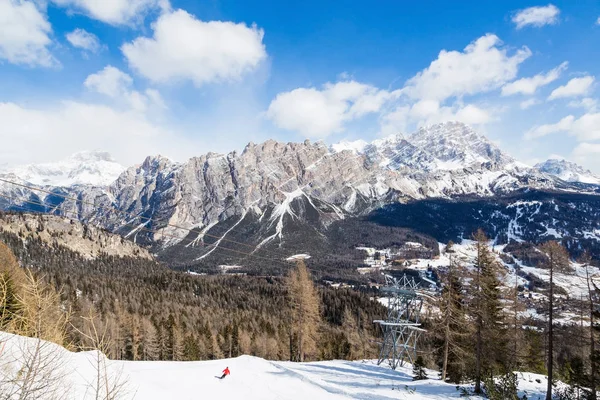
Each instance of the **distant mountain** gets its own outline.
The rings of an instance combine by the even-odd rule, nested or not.
[[[220,262],[235,266],[240,257],[231,251],[264,255],[266,251],[279,252],[284,259],[294,254],[317,252],[324,255],[335,247],[343,254],[346,242],[352,242],[365,227],[360,220],[388,205],[414,203],[431,199],[459,202],[479,199],[483,202],[532,191],[596,194],[600,187],[562,179],[558,176],[517,162],[485,137],[464,124],[451,122],[423,128],[410,135],[395,135],[369,143],[359,141],[328,146],[321,142],[283,143],[272,140],[259,144],[249,143],[243,151],[224,154],[208,153],[178,164],[162,156],[147,157],[141,164],[127,168],[113,181],[119,167],[106,155],[72,158],[87,161],[71,163],[72,168],[59,169],[60,173],[30,173],[35,167],[13,172],[13,177],[52,189],[57,195],[49,195],[0,182],[0,209],[51,212],[88,221],[137,241],[154,245],[154,251],[191,265]],[[448,236],[448,232],[436,232],[437,221],[424,221],[428,226],[421,229],[438,240]],[[97,180],[73,186],[74,182],[84,182],[79,171],[86,171]],[[400,242],[408,238],[406,231],[388,233]],[[76,197],[84,203],[63,199],[64,195]],[[373,226],[368,228],[372,232],[379,231]],[[505,229],[500,224],[495,229]]]
[[[562,159],[550,159],[544,162],[536,164],[535,167],[540,171],[557,177],[568,182],[575,182],[598,185],[600,184],[600,176],[594,175],[591,171],[587,170],[575,163]]]
[[[0,170],[0,174],[5,175],[11,175],[33,184],[48,186],[68,186],[77,185],[106,186],[115,181],[125,168],[113,160],[109,153],[103,152],[93,152],[88,151],[77,153],[64,160],[52,163],[32,164],[26,165]]]

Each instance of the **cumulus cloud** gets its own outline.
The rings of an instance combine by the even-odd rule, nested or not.
[[[106,95],[110,97],[116,97],[122,94],[129,89],[133,82],[131,76],[112,66],[108,65],[101,71],[97,73],[89,75],[84,82],[84,86],[89,89]]]
[[[598,101],[595,99],[591,98],[587,97],[589,98],[585,98],[578,100],[574,100],[569,102],[568,106],[574,108],[582,108],[588,111],[595,111],[598,107]]]
[[[525,134],[525,138],[530,139],[539,138],[551,134],[561,132],[566,132],[574,136],[580,141],[600,140],[600,113],[587,113],[576,119],[573,115],[566,116],[558,122],[553,124],[547,124],[535,127],[530,130]]]
[[[527,26],[540,27],[547,25],[552,25],[558,22],[560,11],[557,7],[549,3],[547,6],[530,7],[519,11],[514,14],[512,18],[512,22],[515,23],[517,30]]]
[[[69,10],[87,15],[91,18],[113,25],[122,25],[135,22],[142,18],[149,11],[162,9],[167,10],[170,6],[168,0],[72,0],[50,0],[56,5],[69,8]]]
[[[378,112],[386,101],[390,99],[395,94],[384,90],[380,90],[372,86],[354,81],[344,81],[333,84],[328,82],[322,89],[310,88],[299,88],[291,91],[278,94],[271,103],[265,115],[282,129],[297,131],[308,137],[317,138],[322,138],[342,130],[345,122],[359,118],[369,113]]]
[[[540,100],[539,100],[535,98],[531,98],[521,102],[519,105],[522,110],[525,110],[533,106],[541,103]]]
[[[132,89],[133,81],[131,76],[108,64],[102,71],[89,75],[84,82],[84,86],[88,89],[110,97],[110,98],[122,100],[134,110],[142,112],[146,111],[149,106],[156,106],[160,108],[167,108],[159,92],[154,89],[147,89],[144,94]]]
[[[0,58],[14,64],[22,64],[30,66],[36,66],[49,67],[58,65],[58,61],[53,57],[48,48],[52,42],[50,36],[52,32],[51,24],[47,20],[46,15],[37,8],[34,2],[15,0],[1,0],[0,5]]]
[[[502,88],[501,94],[505,96],[517,94],[530,95],[534,94],[537,90],[537,89],[550,83],[559,78],[561,73],[567,68],[569,62],[563,62],[562,64],[545,74],[541,73],[529,78],[522,78],[504,85]]]
[[[450,97],[476,94],[489,91],[500,87],[517,76],[519,65],[531,55],[531,52],[526,46],[509,55],[508,48],[502,47],[502,42],[496,35],[488,34],[469,44],[463,52],[442,50],[436,59],[430,65],[407,82],[404,91],[410,97],[416,99],[429,99],[442,101]]]
[[[569,131],[573,125],[574,120],[575,122],[575,116],[570,115],[565,117],[558,122],[553,124],[546,124],[535,127],[526,132],[525,137],[527,139],[534,139],[543,137],[553,133],[564,132]]]
[[[70,32],[65,35],[66,38],[72,46],[93,53],[95,53],[99,51],[101,47],[100,42],[96,35],[88,32],[83,29],[78,28],[71,32]]]
[[[441,106],[440,103],[434,100],[422,100],[410,105],[402,105],[390,112],[382,115],[380,120],[381,128],[381,134],[386,135],[395,134],[399,132],[405,132],[409,126],[413,126],[420,127],[442,122],[453,121],[459,121],[474,126],[487,124],[494,119],[492,111],[485,109],[473,104],[469,104],[463,105],[459,103],[455,103],[450,106]]]
[[[185,138],[147,119],[143,114],[131,111],[119,111],[108,106],[76,102],[61,102],[50,108],[37,108],[27,107],[14,103],[0,103],[0,118],[3,124],[3,145],[0,149],[0,159],[9,164],[19,164],[29,162],[54,161],[83,149],[100,149],[110,151],[121,163],[130,164],[141,161],[145,157],[158,151],[168,156],[178,156],[189,144]],[[22,146],[25,141],[28,145]]]
[[[182,10],[162,14],[152,25],[153,37],[138,37],[130,43],[124,44],[121,48],[131,68],[154,82],[164,82],[182,80],[191,80],[198,86],[211,82],[238,80],[246,73],[255,69],[267,56],[263,41],[264,31],[255,26],[249,27],[242,23],[215,21],[204,22]]]
[[[585,77],[574,78],[570,80],[567,84],[559,87],[553,90],[550,95],[548,99],[553,100],[560,98],[573,97],[580,96],[584,95],[588,93],[591,87],[594,82],[595,78],[591,76],[583,76]]]

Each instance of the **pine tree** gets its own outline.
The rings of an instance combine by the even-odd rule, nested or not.
[[[423,356],[418,356],[413,366],[413,381],[419,380],[423,380],[428,379],[428,377],[424,368],[424,361],[422,357]]]
[[[506,334],[502,302],[501,283],[502,270],[495,260],[488,246],[488,237],[479,229],[472,238],[475,242],[476,256],[474,263],[475,270],[470,289],[471,295],[471,311],[475,324],[475,368],[474,372],[475,386],[474,391],[478,394],[482,393],[481,383],[484,375],[493,375],[499,367],[507,363],[503,358],[506,354]]]

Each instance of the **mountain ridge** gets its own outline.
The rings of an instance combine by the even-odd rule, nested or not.
[[[453,122],[423,128],[410,136],[396,135],[361,146],[341,146],[337,151],[321,142],[284,143],[273,140],[258,144],[250,143],[242,151],[225,154],[210,153],[176,163],[163,156],[149,156],[142,163],[125,169],[115,181],[105,186],[77,185],[66,187],[50,187],[51,195],[1,182],[0,209],[25,210],[32,200],[42,204],[33,211],[74,216],[130,238],[155,245],[157,253],[178,243],[188,245],[191,260],[205,260],[207,252],[199,248],[207,243],[206,233],[217,237],[232,236],[238,231],[247,232],[237,240],[250,242],[255,251],[289,245],[292,237],[302,242],[304,236],[323,235],[334,222],[365,216],[386,205],[433,199],[459,199],[469,197],[490,199],[525,190],[541,190],[577,193],[596,193],[597,186],[569,182],[517,162],[480,134],[464,124]],[[211,246],[218,247],[225,243],[209,241]]]

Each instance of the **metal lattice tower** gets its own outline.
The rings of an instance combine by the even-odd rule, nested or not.
[[[373,321],[381,326],[384,336],[378,361],[378,365],[387,360],[393,370],[406,361],[414,364],[416,357],[417,341],[420,335],[424,330],[420,328],[420,315],[423,303],[423,297],[418,291],[418,286],[413,277],[409,278],[405,275],[398,279],[385,274],[386,286],[381,288],[382,292],[388,293],[388,312],[386,320]]]

